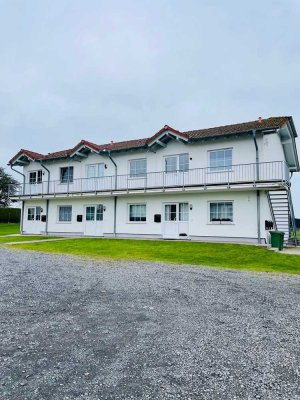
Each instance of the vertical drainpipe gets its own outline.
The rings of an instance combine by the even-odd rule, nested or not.
[[[49,205],[49,199],[46,199],[46,214],[45,231],[46,236],[48,233],[48,223]],[[40,165],[46,170],[48,174],[47,187],[47,194],[49,194],[50,186],[50,171],[40,160]]]
[[[258,242],[260,245],[261,241],[261,223],[260,219],[261,213],[260,196],[260,192],[258,189],[256,193],[257,195],[257,230]],[[252,131],[256,152],[256,181],[260,180],[259,179],[259,151],[256,136],[256,131],[254,128]]]
[[[116,236],[116,222],[117,204],[117,196],[114,196],[114,213],[113,228],[113,232],[115,238]],[[111,152],[106,150],[103,151],[107,154],[109,158],[113,164],[115,168],[115,191],[117,188],[117,165],[111,156]]]
[[[42,167],[43,168],[47,171],[48,175],[47,188],[47,194],[49,194],[50,182],[50,171],[40,160],[40,164]]]
[[[22,175],[23,179],[23,188],[22,193],[24,196],[25,192],[25,181],[26,179],[25,174],[24,174],[17,170],[13,168],[14,167],[10,164],[9,164],[11,169],[15,172],[19,174],[20,175]],[[23,227],[24,209],[24,200],[22,200],[21,218],[20,225],[20,233],[23,234]]]

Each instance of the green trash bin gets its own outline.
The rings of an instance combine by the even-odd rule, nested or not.
[[[271,246],[275,248],[278,248],[280,251],[283,250],[284,234],[284,232],[280,231],[270,231],[271,239]]]

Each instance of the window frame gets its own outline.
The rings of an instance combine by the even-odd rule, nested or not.
[[[130,203],[128,204],[127,217],[127,223],[140,224],[147,223],[147,203]],[[145,208],[145,217],[140,217],[141,218],[145,218],[145,220],[131,220],[131,207],[133,207],[134,206],[144,206]],[[134,217],[137,218],[139,218],[138,217]]]
[[[163,170],[166,174],[182,172],[181,173],[187,172],[190,170],[190,166],[189,164],[190,158],[189,153],[177,153],[179,154],[175,154],[165,155],[163,158]],[[176,168],[175,170],[167,171],[167,161],[168,157],[169,159],[174,158],[176,159]],[[187,162],[182,163],[180,159],[184,157],[183,156],[187,157]],[[181,168],[181,165],[187,165],[187,168]]]
[[[212,200],[208,201],[208,224],[213,225],[230,225],[234,224],[234,201],[232,200]],[[218,206],[223,204],[231,204],[231,219],[229,220],[230,217],[224,218],[220,218],[219,215],[218,214],[222,212],[222,211],[217,210],[217,218],[213,221],[211,217],[212,214],[211,209],[211,205],[214,205],[212,204],[217,204]],[[226,214],[228,213],[226,209]]]
[[[26,220],[32,222],[37,221],[41,221],[41,215],[43,211],[43,208],[40,206],[28,206],[27,209],[27,215]],[[29,214],[29,210],[34,210],[33,215],[32,213],[33,218],[30,219],[28,218]]]
[[[142,158],[128,160],[128,175],[130,179],[134,179],[145,178],[147,177],[147,158],[144,157]],[[131,163],[136,162],[141,162],[139,161],[144,161],[145,163],[145,172],[136,173],[132,173],[131,164]],[[135,168],[136,170],[138,169],[136,168]]]
[[[102,204],[86,204],[84,207],[84,217],[85,221],[92,222],[103,222],[104,218],[104,214],[105,208],[104,204],[100,203]],[[87,208],[89,207],[93,207],[95,211],[94,214],[94,219],[90,220],[91,219],[87,220],[86,218],[87,214]]]
[[[73,215],[73,206],[71,205],[58,205],[57,208],[57,223],[64,224],[70,224],[72,223]],[[67,208],[71,208],[71,219],[69,220],[60,220],[60,209],[64,207]]]
[[[103,162],[101,163],[97,163],[87,164],[86,167],[86,178],[89,179],[97,178],[101,178],[105,176],[104,172],[105,170],[105,163]],[[89,167],[95,167],[96,169],[96,176],[89,176],[88,170],[89,172]],[[100,175],[100,165],[104,166],[103,167],[103,173],[104,174]]]
[[[61,184],[68,184],[73,183],[74,179],[74,166],[68,166],[66,167],[60,167],[59,175],[60,183]],[[62,180],[62,171],[63,169],[72,170],[72,179],[69,178],[70,174],[68,172],[68,179],[65,181]]]
[[[208,150],[208,171],[211,173],[228,172],[232,171],[233,161],[233,147],[230,147],[226,148],[220,148],[218,149]],[[213,153],[217,153],[220,152],[224,152],[224,165],[222,166],[212,166],[211,163],[211,154]],[[230,151],[231,153],[231,163],[228,165],[226,165],[226,157],[225,155],[226,151]]]
[[[41,168],[40,170],[36,170],[28,171],[28,183],[31,184],[41,184],[43,180],[42,181],[43,172]],[[31,182],[30,174],[31,176],[31,174],[35,174],[35,181],[33,182]]]
[[[27,207],[27,221],[33,222],[34,220],[35,222],[36,211],[36,207],[34,206],[29,206],[31,207]],[[28,218],[29,216],[29,210],[33,210],[32,209],[34,210],[33,217],[34,218],[30,219]]]

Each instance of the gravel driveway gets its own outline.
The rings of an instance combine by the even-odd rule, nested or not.
[[[244,272],[157,263],[97,261],[83,260],[67,256],[5,250],[0,250],[0,399],[26,400],[59,399],[156,399],[226,399],[300,399],[300,347],[299,343],[300,321],[300,276],[294,276]]]

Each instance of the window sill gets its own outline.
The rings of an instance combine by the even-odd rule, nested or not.
[[[127,224],[147,224],[147,221],[127,221]]]
[[[72,224],[72,221],[57,221],[58,224]]]
[[[218,221],[214,222],[210,222],[206,224],[208,225],[235,225],[235,223],[234,222],[226,221]]]

